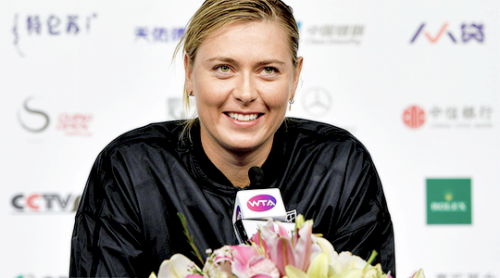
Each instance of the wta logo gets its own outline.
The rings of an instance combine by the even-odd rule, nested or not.
[[[269,195],[258,195],[253,197],[247,202],[247,206],[250,210],[258,212],[268,211],[276,206],[276,200],[273,196]]]
[[[411,106],[405,110],[403,114],[403,120],[406,125],[411,128],[418,128],[422,126],[425,122],[425,114],[424,110],[417,106]]]

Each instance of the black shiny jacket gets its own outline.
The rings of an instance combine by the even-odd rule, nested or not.
[[[70,277],[148,277],[152,271],[158,271],[161,262],[176,253],[183,253],[195,262],[176,213],[180,212],[186,217],[189,230],[202,255],[207,248],[216,249],[224,245],[237,243],[231,220],[235,197],[237,190],[210,161],[203,151],[200,141],[199,127],[194,126],[191,131],[191,140],[186,136],[180,137],[183,127],[180,121],[152,124],[129,132],[117,138],[100,153],[92,169],[76,215],[72,243],[70,270]],[[360,142],[345,130],[327,124],[299,119],[287,119],[275,134],[271,153],[262,168],[264,172],[263,187],[280,189],[287,211],[295,211],[314,221],[313,232],[321,234],[332,243],[337,252],[350,251],[366,260],[374,249],[379,251],[375,263],[381,263],[383,270],[395,276],[395,260],[393,227],[380,180],[368,152]]]

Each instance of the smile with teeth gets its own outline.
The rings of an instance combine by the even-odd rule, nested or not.
[[[260,114],[241,114],[230,112],[228,113],[226,113],[229,117],[235,120],[240,121],[253,121],[257,119],[259,115]]]

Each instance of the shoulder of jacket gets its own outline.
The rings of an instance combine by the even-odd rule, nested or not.
[[[358,147],[363,150],[366,150],[363,144],[353,135],[348,131],[342,128],[326,123],[315,121],[303,119],[295,118],[289,118],[287,122],[288,127],[287,131],[291,133],[296,133],[296,135],[315,141],[317,143],[334,144],[347,145],[351,145],[355,147]]]
[[[151,145],[157,144],[170,145],[175,148],[184,127],[184,121],[168,121],[164,122],[152,123],[151,124],[131,130],[119,136],[109,143],[100,154],[110,154],[120,150],[122,150],[142,144]]]

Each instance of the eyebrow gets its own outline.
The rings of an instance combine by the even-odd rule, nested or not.
[[[237,64],[238,66],[238,62],[235,60],[231,58],[219,56],[220,57],[215,57],[207,60],[206,62],[208,62],[219,61],[233,64]]]
[[[262,65],[272,64],[274,63],[282,65],[285,65],[285,62],[277,60],[264,60],[266,61],[259,62],[257,65],[261,66]]]
[[[227,57],[215,57],[210,59],[209,58],[206,62],[220,61],[222,62],[234,64],[239,65],[239,63],[235,60],[231,58]],[[266,65],[275,63],[277,64],[284,65],[285,63],[285,62],[278,60],[263,60],[265,61],[258,62],[257,65],[258,66]]]

